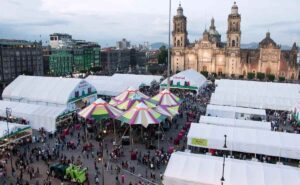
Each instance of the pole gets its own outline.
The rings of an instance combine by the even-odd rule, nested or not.
[[[170,90],[170,46],[171,48],[170,44],[171,45],[170,41],[171,37],[170,39],[171,35],[171,0],[169,0],[169,26],[168,41],[168,56],[167,71],[167,89]]]

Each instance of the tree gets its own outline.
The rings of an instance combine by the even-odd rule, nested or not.
[[[267,75],[268,80],[270,81],[274,81],[275,79],[275,75],[271,74]]]
[[[247,74],[247,78],[250,80],[254,79],[255,75],[256,74],[250,72]]]
[[[162,45],[164,46],[161,46],[159,50],[159,54],[157,55],[158,63],[161,64],[167,64],[168,50],[167,51],[166,46]]]
[[[208,76],[208,72],[206,71],[201,71],[201,74],[207,78]]]
[[[279,81],[282,82],[286,81],[285,80],[285,78],[286,77],[283,76],[279,77]]]
[[[265,74],[260,72],[258,72],[256,76],[261,82],[263,79],[265,79]]]

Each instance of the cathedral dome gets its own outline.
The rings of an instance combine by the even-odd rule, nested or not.
[[[231,11],[231,14],[236,14],[234,15],[238,14],[238,7],[236,3],[237,2],[234,2],[234,6],[233,4]]]
[[[267,47],[272,46],[273,47],[277,47],[277,46],[276,42],[272,39],[271,40],[270,33],[271,32],[267,32],[266,35],[266,37],[259,43],[260,47]]]
[[[183,16],[183,9],[180,3],[179,6],[177,10],[177,16]]]

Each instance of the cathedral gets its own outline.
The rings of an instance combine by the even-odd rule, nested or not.
[[[180,4],[176,14],[173,19],[173,30],[172,34],[173,38],[173,45],[171,57],[171,69],[173,73],[189,69],[193,69],[199,72],[207,72],[211,74],[231,76],[247,78],[247,73],[263,73],[267,76],[273,74],[277,79],[280,77],[285,77],[285,79],[298,79],[299,73],[297,60],[298,50],[296,43],[294,43],[291,50],[282,50],[271,37],[271,33],[267,32],[265,37],[259,44],[258,49],[241,49],[241,16],[239,13],[237,4],[235,2],[228,17],[227,42],[225,43],[221,41],[221,36],[216,29],[214,18],[211,20],[211,24],[209,30],[205,30],[201,39],[192,43],[189,42],[187,28],[187,19],[183,13],[183,9]]]

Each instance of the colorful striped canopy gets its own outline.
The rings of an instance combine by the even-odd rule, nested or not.
[[[121,116],[117,119],[123,122],[127,123],[131,125],[142,125],[147,128],[149,124],[158,124],[162,122],[162,121],[166,119],[166,116],[163,115],[148,107],[143,103],[141,102],[136,106],[127,111]]]
[[[112,118],[114,119],[118,117],[124,113],[106,102],[100,98],[93,103],[79,112],[78,115],[86,119],[89,118],[93,118],[99,120],[103,119]]]
[[[153,102],[149,100],[143,98],[137,94],[135,94],[135,95],[129,98],[123,102],[117,105],[116,107],[121,110],[128,110],[132,107],[134,107],[138,105],[138,104],[142,102],[148,106],[149,108],[153,108],[156,107],[156,104]]]
[[[133,97],[134,95],[138,95],[143,98],[146,99],[147,99],[151,98],[142,93],[138,90],[134,88],[130,87],[128,89],[119,95],[111,99],[112,100],[108,103],[110,104],[114,106],[115,106],[123,102],[129,98]]]
[[[180,98],[176,96],[168,90],[166,89],[162,91],[151,99],[156,102],[158,105],[169,106],[175,106],[180,104],[181,102]]]
[[[171,118],[178,114],[179,107],[178,105],[176,106],[168,106],[158,105],[158,106],[154,108],[154,110],[168,117],[172,117]]]

